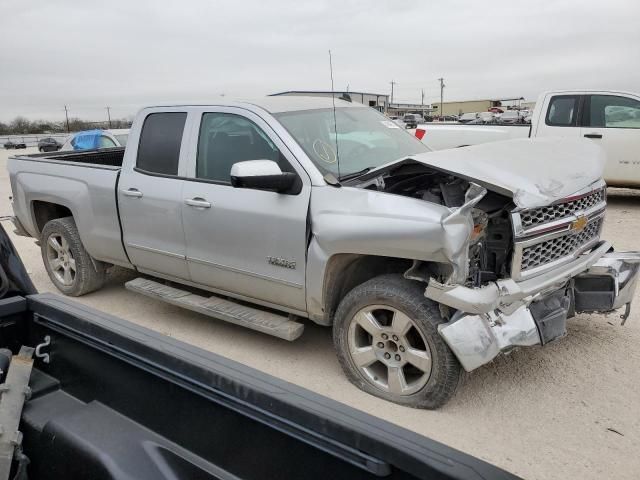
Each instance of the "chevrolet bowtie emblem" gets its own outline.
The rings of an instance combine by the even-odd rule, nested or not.
[[[583,216],[581,216],[571,223],[570,230],[577,233],[583,231],[586,225],[587,225],[588,221],[587,217]]]

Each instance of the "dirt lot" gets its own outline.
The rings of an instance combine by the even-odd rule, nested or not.
[[[123,282],[134,277],[126,271],[117,271],[102,291],[77,299],[83,303],[232,359],[315,391],[472,454],[529,479],[640,479],[640,321],[640,298],[636,298],[636,305],[626,325],[621,328],[618,316],[580,316],[569,321],[567,337],[549,346],[516,351],[468,375],[455,398],[440,411],[419,411],[384,402],[361,392],[349,384],[343,375],[333,353],[329,330],[309,324],[301,340],[289,343],[173,307],[126,291]],[[640,192],[609,189],[609,210],[603,234],[621,250],[640,249]],[[39,249],[32,239],[11,235],[39,291],[56,291],[43,268]],[[0,151],[0,215],[10,214],[10,187],[5,165],[9,152]],[[11,224],[4,223],[5,229],[11,230]]]

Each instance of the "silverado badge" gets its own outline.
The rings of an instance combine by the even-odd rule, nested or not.
[[[284,258],[281,257],[267,256],[267,259],[268,263],[277,266],[291,269],[295,269],[296,267],[296,261],[294,260],[288,260]]]

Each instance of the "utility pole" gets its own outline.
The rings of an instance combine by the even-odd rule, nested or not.
[[[444,80],[443,78],[439,78],[440,86],[440,112],[439,114],[442,119],[443,114],[444,116],[443,109],[443,91],[445,87]]]
[[[108,105],[106,108],[108,116],[108,126],[110,130],[112,128],[111,121],[110,112],[110,108]]]
[[[424,117],[424,99],[425,95],[424,93],[424,89],[421,89],[421,112]]]
[[[67,133],[70,133],[69,121],[68,116],[68,110],[66,105],[64,106],[66,121]]]
[[[391,86],[391,95],[390,104],[393,104],[394,92],[394,86],[398,83],[394,81],[392,81],[390,82]]]

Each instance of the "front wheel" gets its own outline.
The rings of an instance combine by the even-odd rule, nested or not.
[[[404,279],[401,275],[384,275],[375,278],[353,289],[341,302],[336,313],[333,331],[334,344],[342,367],[349,380],[361,389],[378,397],[411,407],[434,409],[443,405],[454,395],[461,378],[461,366],[437,331],[437,326],[443,321],[436,303],[424,297],[424,286],[418,282]]]
[[[41,241],[41,253],[48,275],[56,287],[63,293],[70,296],[80,296],[101,288],[105,280],[105,265],[101,262],[93,259],[85,249],[82,243],[73,217],[66,217],[48,221],[42,230]]]

